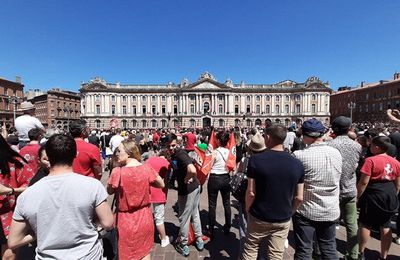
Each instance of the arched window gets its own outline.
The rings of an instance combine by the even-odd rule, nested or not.
[[[266,114],[270,114],[270,105],[266,105],[266,112],[265,110]]]
[[[147,121],[146,120],[142,120],[142,127],[145,128],[147,127]]]
[[[275,100],[275,101],[279,102],[277,101],[280,101],[280,96],[278,95],[276,95]]]
[[[115,102],[116,99],[114,95],[111,96],[111,101],[114,102]]]
[[[151,123],[153,128],[156,128],[157,126],[157,121],[156,120],[152,120]]]
[[[312,99],[313,101],[317,100],[317,95],[316,94],[312,94]]]
[[[299,114],[300,112],[300,107],[301,109],[300,104],[296,104],[295,109],[295,113]]]
[[[162,105],[162,112],[161,110],[162,114],[164,114],[166,113],[166,110],[165,105]]]
[[[126,105],[123,105],[122,109],[123,113],[123,115],[126,115],[127,113],[127,109]]]
[[[195,106],[196,105],[192,104],[190,106],[190,112],[191,114],[195,114]]]
[[[256,113],[259,114],[261,113],[260,109],[260,105],[256,105]]]
[[[123,128],[127,128],[128,126],[127,125],[127,121],[126,120],[122,120],[122,126]]]
[[[167,121],[163,119],[161,122],[161,124],[163,128],[167,127]]]
[[[279,105],[276,105],[275,108],[275,113],[278,114],[280,113],[280,109]]]
[[[191,127],[195,127],[196,125],[196,121],[194,119],[190,119],[190,125]]]
[[[252,121],[249,119],[246,120],[246,125],[247,127],[251,127],[251,125]]]
[[[240,126],[241,122],[240,123],[240,119],[235,119],[235,126]]]
[[[237,105],[235,105],[235,114],[239,114],[239,106]]]
[[[256,96],[256,101],[260,101],[261,100],[261,96],[259,95]]]
[[[290,105],[285,105],[285,113],[289,114],[290,113],[289,106]]]
[[[144,104],[142,107],[142,113],[145,114],[146,114],[146,107]]]
[[[268,95],[266,95],[265,98],[266,101],[270,101],[270,96]]]
[[[219,114],[223,114],[223,105],[221,104],[219,104],[219,111],[218,109]]]
[[[224,127],[224,120],[223,119],[219,119],[219,127]]]
[[[251,112],[250,105],[247,105],[246,109],[246,113],[250,113]]]
[[[125,96],[123,96],[122,99],[123,102],[126,102],[127,101],[127,97]]]
[[[250,96],[247,96],[246,101],[249,102],[250,102],[251,99]]]
[[[288,95],[285,96],[285,101],[288,102],[290,101],[290,96]]]
[[[101,126],[101,121],[100,120],[96,120],[96,128],[100,128]]]
[[[316,112],[316,106],[317,105],[313,104],[311,106],[311,113],[315,114]]]
[[[235,97],[235,101],[239,101],[239,96],[236,95]]]
[[[178,113],[178,110],[177,105],[174,105],[174,109],[173,113],[176,114]]]
[[[153,115],[156,114],[156,106],[154,105],[152,105],[152,113]]]
[[[101,112],[100,109],[100,105],[96,105],[96,113],[98,116]]]
[[[132,127],[137,127],[137,121],[136,120],[132,120]]]

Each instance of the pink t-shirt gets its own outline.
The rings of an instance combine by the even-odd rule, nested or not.
[[[195,148],[194,149],[197,139],[196,135],[192,134],[194,133],[188,132],[190,133],[186,133],[184,136],[186,139],[186,145],[185,150],[189,151],[193,151]]]
[[[170,163],[165,158],[159,157],[150,157],[145,163],[149,165],[161,176],[159,177],[163,178],[165,183],[167,182],[168,172],[169,174],[170,168]],[[167,184],[166,184],[164,189],[154,188],[156,187],[150,187],[151,198],[150,199],[151,203],[166,203],[167,193]]]
[[[92,144],[85,142],[84,140],[76,139],[77,151],[77,155],[73,162],[73,172],[90,177],[99,178],[99,176],[95,176],[94,166],[101,166],[102,161],[101,160],[99,148]]]

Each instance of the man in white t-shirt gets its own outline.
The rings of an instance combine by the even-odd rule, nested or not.
[[[75,140],[69,135],[56,134],[49,138],[46,144],[46,152],[51,166],[49,175],[43,178],[27,189],[18,197],[8,240],[8,246],[13,250],[36,239],[37,239],[36,259],[101,259],[103,249],[94,221],[98,221],[99,225],[105,229],[112,229],[114,220],[110,207],[106,201],[108,195],[100,181],[73,172],[72,164],[77,152]],[[3,186],[4,189],[13,189]]]
[[[121,136],[121,131],[122,133],[121,129],[117,129],[116,132],[116,134],[111,137],[110,142],[110,147],[112,151],[113,153],[114,151],[121,143],[124,139],[125,138]]]
[[[31,102],[22,102],[21,105],[20,109],[23,113],[24,114],[16,118],[15,123],[15,127],[17,130],[19,141],[19,149],[22,149],[30,140],[28,134],[29,130],[33,129],[34,128],[39,128],[45,131],[44,127],[43,126],[39,120],[35,117],[34,118],[35,112],[35,108],[32,104]]]

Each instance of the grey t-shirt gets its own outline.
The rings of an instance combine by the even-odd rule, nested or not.
[[[94,224],[95,208],[107,198],[107,194],[103,185],[97,180],[93,178],[84,176],[74,173],[67,173],[62,175],[50,176],[45,177],[26,190],[18,197],[13,219],[19,221],[28,221],[37,238],[36,259],[101,259],[102,253],[102,246],[99,240],[98,233]]]

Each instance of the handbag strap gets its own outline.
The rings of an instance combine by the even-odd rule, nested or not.
[[[116,190],[114,194],[114,197],[113,204],[115,204],[115,208],[116,218],[115,225],[117,228],[118,220],[119,204],[119,195],[121,183],[121,178],[122,178],[121,174],[122,172],[121,167],[117,167],[119,168],[119,182]]]

